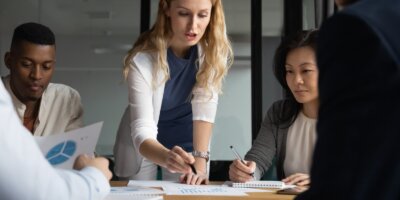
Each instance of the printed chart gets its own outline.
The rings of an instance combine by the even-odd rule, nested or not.
[[[46,155],[46,159],[53,165],[57,165],[63,163],[67,161],[73,156],[76,151],[76,146],[77,148],[76,142],[72,141],[73,140],[69,140],[58,144],[51,148]]]
[[[55,167],[65,169],[72,169],[74,162],[78,155],[85,154],[89,155],[93,155],[98,138],[99,137],[102,125],[102,121],[82,128],[75,129],[66,133],[59,133],[46,136],[40,136],[34,137],[38,145],[44,156],[49,162],[49,163]]]

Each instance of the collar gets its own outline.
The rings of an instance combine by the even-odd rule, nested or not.
[[[8,76],[2,78],[2,80],[4,84],[6,89],[9,93],[12,98],[12,100],[13,104],[18,116],[22,122],[24,118],[24,114],[26,109],[26,105],[21,102],[15,95],[12,90],[10,86],[10,75],[6,75]],[[42,95],[41,102],[39,108],[38,118],[37,119],[35,123],[34,129],[36,129],[37,125],[40,123],[40,119],[41,119],[44,111],[43,110],[45,107],[46,102],[47,88],[46,88],[43,93]]]

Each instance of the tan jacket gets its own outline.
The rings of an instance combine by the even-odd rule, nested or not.
[[[83,126],[83,111],[79,93],[74,89],[66,85],[50,83],[44,92],[41,100],[38,117],[34,125],[34,136],[46,136],[48,135],[66,132]],[[22,123],[26,107],[23,103],[19,101],[10,88],[10,79],[9,76],[2,78],[2,79],[6,89],[12,98],[13,104],[18,116]]]

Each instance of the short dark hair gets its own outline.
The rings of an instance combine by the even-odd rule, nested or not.
[[[360,0],[344,0],[346,1],[342,1],[342,6],[348,6],[359,1]]]
[[[30,22],[29,23],[25,23],[20,25],[14,29],[14,31],[12,39],[11,47],[13,47],[18,44],[22,41],[27,41],[35,44],[46,45],[55,45],[55,37],[53,32],[48,27],[38,23]]]
[[[273,123],[280,124],[283,122],[290,122],[289,125],[293,123],[302,107],[302,104],[297,102],[294,96],[290,90],[286,80],[286,58],[290,51],[297,48],[309,46],[316,52],[317,42],[317,38],[318,30],[314,29],[315,30],[311,30],[301,31],[296,33],[282,38],[282,41],[276,50],[274,58],[273,69],[274,74],[276,78],[285,91],[285,95],[284,99],[286,100],[284,104],[284,108],[282,108],[282,112],[275,118],[279,121]]]

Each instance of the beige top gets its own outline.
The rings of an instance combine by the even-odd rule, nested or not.
[[[83,126],[83,111],[79,93],[71,87],[61,84],[50,83],[43,93],[40,105],[38,117],[34,125],[34,136],[46,136],[48,135],[66,132]],[[6,89],[12,98],[13,104],[20,120],[22,123],[26,107],[13,93],[10,87],[10,83],[9,76],[2,78],[2,79]]]
[[[297,118],[294,122],[289,128],[287,137],[286,150],[286,154],[285,158],[284,165],[285,176],[289,176],[295,173],[302,173],[309,174],[311,166],[313,153],[314,148],[317,136],[316,133],[316,119],[308,118],[300,111]]]

